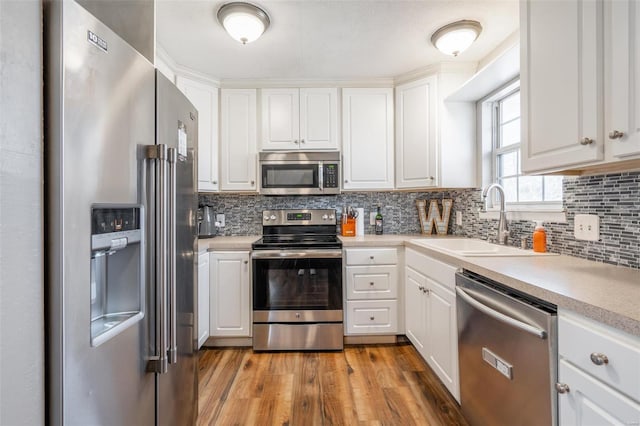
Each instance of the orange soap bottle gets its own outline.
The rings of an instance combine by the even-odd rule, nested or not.
[[[547,251],[546,244],[546,231],[542,224],[542,221],[535,221],[536,225],[532,236],[533,244],[533,251],[536,252],[543,253]]]

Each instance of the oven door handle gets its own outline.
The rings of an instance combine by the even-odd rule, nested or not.
[[[342,258],[342,250],[297,250],[293,251],[279,250],[256,250],[252,252],[252,259],[284,259],[297,258],[295,259],[304,258],[316,259],[327,258]]]

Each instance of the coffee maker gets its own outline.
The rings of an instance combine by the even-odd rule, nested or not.
[[[202,206],[199,210],[201,214],[199,222],[198,230],[198,234],[199,238],[210,238],[216,236],[219,229],[215,220],[216,215],[214,211],[212,206]]]

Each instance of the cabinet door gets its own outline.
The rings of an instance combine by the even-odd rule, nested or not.
[[[261,117],[262,125],[261,146],[262,150],[287,150],[298,149],[300,144],[299,111],[299,93],[298,89],[263,89],[261,92]]]
[[[202,346],[209,336],[210,314],[209,304],[210,302],[210,270],[209,253],[205,252],[198,255],[198,292],[197,296],[198,304],[197,324],[198,336],[198,349]]]
[[[410,267],[407,267],[405,277],[405,323],[406,335],[416,348],[421,355],[426,358],[425,345],[426,347],[427,322],[425,317],[426,303],[426,299],[423,290],[427,285],[427,278]]]
[[[256,177],[257,170],[256,159],[256,89],[221,89],[221,176],[220,189],[232,191],[253,191],[257,190]]]
[[[428,341],[427,348],[427,361],[434,371],[456,399],[460,401],[459,390],[456,312],[455,293],[427,277],[427,284],[428,288],[426,317]]]
[[[396,87],[396,188],[420,188],[437,186],[437,169],[438,165],[437,156],[437,97],[436,88],[437,76],[425,79]]]
[[[546,1],[524,0],[521,4],[521,67],[522,123],[522,172],[530,172],[559,169],[604,159],[603,122],[603,32],[603,4],[601,0],[570,0]]]
[[[630,399],[592,377],[565,360],[561,359],[559,363],[559,382],[565,384],[569,387],[569,392],[558,395],[559,424],[564,426],[573,425],[628,425],[640,423],[640,404]]]
[[[210,260],[211,282],[210,309],[210,336],[251,337],[251,310],[249,267],[249,252],[243,251],[237,252],[211,252]]]
[[[312,150],[318,149],[327,150],[335,150],[339,149],[338,136],[338,119],[337,88],[311,88],[309,89],[300,89],[300,148]]]
[[[205,192],[217,191],[219,189],[218,180],[218,158],[219,154],[218,139],[218,88],[180,76],[176,78],[177,87],[181,90],[198,111],[198,192]]]
[[[607,152],[611,152],[612,159],[626,159],[626,157],[640,154],[640,5],[637,0],[617,0],[606,2],[606,34],[610,36],[606,48],[606,63],[608,91],[607,98]],[[622,132],[621,138],[611,133],[615,131]]]
[[[394,185],[393,158],[393,100],[392,89],[343,89],[343,156],[343,170],[344,174],[343,189],[348,190],[371,189],[392,189]]]

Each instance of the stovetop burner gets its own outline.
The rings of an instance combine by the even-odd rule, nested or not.
[[[253,250],[282,249],[330,249],[341,248],[342,244],[336,234],[336,219],[335,210],[322,209],[322,210],[306,209],[302,210],[272,210],[263,212],[263,238],[252,244]]]

